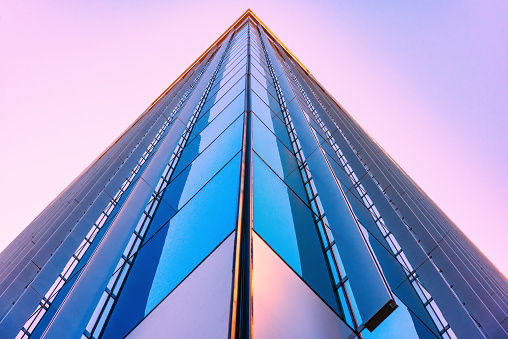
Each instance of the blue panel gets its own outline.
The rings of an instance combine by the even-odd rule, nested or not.
[[[328,143],[324,142],[322,146],[325,151],[326,157],[335,175],[340,182],[344,190],[346,191],[352,187],[353,185],[336,154]]]
[[[222,164],[221,166],[235,154],[241,147],[241,143],[243,131],[243,114],[223,132],[218,136],[221,131],[216,131],[216,133],[202,133],[191,141],[185,148],[178,163],[171,180],[188,166],[202,152],[209,158],[210,166],[217,164]],[[211,128],[210,132],[214,132]],[[204,138],[200,138],[202,134]],[[203,130],[207,131],[208,129]]]
[[[267,68],[265,64],[260,64],[259,61],[253,58],[251,58],[251,62],[256,68],[262,72],[267,73],[265,74],[270,74],[268,69]]]
[[[160,302],[204,259],[234,230],[236,222],[238,199],[240,160],[239,156],[231,162],[164,226],[153,223],[149,226],[158,230],[153,237],[145,241],[142,248],[137,253],[132,269],[120,294],[104,334],[103,338],[121,338],[129,331]]]
[[[205,112],[218,102],[220,100],[226,105],[236,97],[239,93],[245,89],[245,80],[243,77],[235,83],[231,81],[222,88],[216,93],[212,95],[207,98],[208,101],[203,105],[202,111]]]
[[[286,185],[265,165],[259,157],[253,156],[253,219],[254,229],[298,274],[302,274],[297,241],[290,201],[287,193],[288,189]]]
[[[308,124],[301,111],[298,103],[294,100],[288,104],[288,108],[311,173],[328,221],[338,248],[339,253],[344,264],[349,282],[354,289],[354,297],[361,313],[361,317],[368,326],[383,318],[378,318],[378,311],[389,306],[392,297],[385,284],[384,278],[380,273],[340,190],[321,151],[317,147],[316,140],[312,134]]]
[[[427,327],[433,330],[437,336],[438,331],[419,297],[408,279],[403,267],[392,254],[388,246],[382,237],[381,233],[372,228],[371,233],[367,233],[366,237],[370,244],[385,276],[390,287],[395,295],[401,300],[403,304],[398,306],[408,308],[413,315],[419,319],[419,321],[425,323]],[[357,198],[351,198],[350,200],[352,200]]]
[[[307,207],[300,198],[295,195],[284,182],[279,179],[263,162],[258,156],[254,154],[253,161],[253,224],[254,231],[270,245],[292,269],[304,279],[333,309],[337,311],[337,305],[330,277],[311,211]]]
[[[202,263],[129,334],[125,339],[168,338],[228,338],[232,290],[232,270],[236,235],[234,231],[219,247],[214,250],[206,260]]]
[[[247,50],[244,46],[244,48],[242,48],[240,52],[236,51],[235,50],[233,55],[232,53],[229,58],[228,56],[226,67],[224,68],[225,70],[229,67],[233,66],[237,61],[244,59],[247,55]]]
[[[297,162],[296,158],[290,150],[284,146],[266,126],[255,116],[252,117],[253,139],[253,149],[281,178],[285,178],[285,174],[289,174],[297,168]]]
[[[277,102],[277,95],[274,87],[268,82],[266,78],[256,74],[256,76],[251,76],[251,87],[268,105],[272,100]],[[269,94],[271,98],[268,97]]]
[[[399,307],[391,314],[372,332],[365,330],[362,333],[364,339],[378,339],[393,338],[416,339],[434,339],[439,337],[434,334],[410,311],[406,307],[397,297],[394,297]]]
[[[223,86],[231,79],[232,83],[235,83],[238,78],[243,74],[246,73],[247,69],[246,62],[240,62],[232,68],[231,69],[224,72],[221,80],[219,81],[218,82],[218,86],[222,87]]]
[[[271,85],[273,86],[273,82],[270,73],[264,69],[258,66],[257,68],[255,64],[252,64],[250,70],[251,74],[262,83],[266,81]]]
[[[219,115],[219,113],[223,112],[226,114],[221,114],[217,120],[221,120],[220,124],[214,121],[214,127],[213,128],[219,131],[223,131],[240,113],[244,111],[245,99],[245,93],[241,92],[237,97],[224,108],[223,107],[222,103],[215,105],[209,110],[201,114],[198,121],[197,120],[191,132],[196,135],[200,133],[205,127]],[[229,118],[233,116],[233,119]]]
[[[276,115],[273,110],[276,109],[277,114],[280,114],[280,107],[277,103],[273,103],[272,108],[268,107],[266,103],[261,100],[258,95],[252,92],[251,99],[251,108],[265,125],[272,126],[271,119],[275,117],[279,117],[282,122],[283,120],[282,115]],[[287,131],[285,134],[287,135]]]
[[[244,65],[244,67],[237,71],[237,72],[226,75],[226,79],[220,81],[218,86],[211,90],[209,96],[206,100],[210,100],[210,98],[220,98],[241,78],[245,75],[246,71],[246,65]]]

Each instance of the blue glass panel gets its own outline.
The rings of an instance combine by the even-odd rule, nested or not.
[[[261,100],[257,94],[253,93],[252,92],[251,99],[251,108],[252,110],[259,118],[265,125],[270,126],[271,124],[271,120],[274,115],[274,114],[266,104]]]
[[[223,66],[221,72],[223,75],[224,76],[233,74],[233,70],[238,66],[244,64],[246,64],[247,60],[247,56],[246,56],[242,58],[236,58],[231,62]]]
[[[218,102],[218,101],[223,100],[224,106],[234,99],[239,93],[245,89],[245,78],[242,78],[235,83],[229,82],[217,92],[207,98],[208,101],[203,105],[202,111],[205,112]]]
[[[261,65],[265,68],[267,68],[267,65],[265,60],[263,59],[265,58],[261,58],[256,54],[251,54],[251,60],[255,61]]]
[[[239,72],[241,72],[246,73],[246,62],[239,62],[233,67],[229,70],[229,69],[225,71],[222,75],[219,86],[223,86],[225,83]]]
[[[242,35],[244,36],[236,36],[232,44],[231,48],[228,52],[228,60],[231,60],[238,52],[241,49],[246,47],[247,38],[246,35]]]
[[[213,106],[208,110],[201,114],[192,131],[193,134],[196,135],[200,133],[207,125],[209,121],[211,121],[221,112],[227,107],[227,110],[233,110],[238,113],[244,111],[245,107],[244,101],[245,99],[245,92],[242,91],[232,98],[233,92],[231,92],[231,95],[227,94]]]
[[[234,65],[235,65],[238,60],[240,60],[244,59],[247,55],[247,48],[243,48],[241,51],[234,54],[229,57],[225,67],[225,70]]]
[[[285,175],[284,180],[284,181],[301,199],[304,203],[308,205],[308,199],[304,187],[302,183],[302,178],[299,170],[296,169],[290,173]]]
[[[193,127],[192,132],[195,135],[197,135],[212,122],[214,123],[209,125],[214,126],[213,128],[220,132],[224,130],[240,113],[244,111],[245,103],[245,92],[241,92],[235,99],[224,108],[222,103],[215,105],[209,110],[206,112],[201,114],[198,120]],[[216,119],[217,115],[219,117]]]
[[[418,333],[434,332],[434,337],[439,337],[439,332],[436,326],[428,312],[423,305],[414,288],[410,282],[406,279],[397,289],[393,291],[394,294],[397,298],[398,305],[407,309],[406,312],[409,312],[412,318]],[[426,328],[426,330],[419,329],[418,324]],[[426,339],[427,336],[420,336]]]
[[[246,49],[247,51],[246,43],[246,39],[241,39],[240,41],[236,41],[232,48],[228,53],[228,55],[226,59],[226,65],[230,65],[232,62],[236,62],[236,61],[240,55],[246,55]]]
[[[262,67],[258,62],[253,59],[251,59],[251,73],[255,74],[253,75],[259,78],[263,78],[258,76],[260,73],[265,75],[265,78],[270,79],[272,78],[268,69]]]
[[[271,95],[275,98],[277,98],[277,93],[273,84],[272,78],[268,73],[267,77],[260,72],[253,66],[251,68],[251,74],[264,88],[268,89]]]
[[[58,308],[63,302],[79,276],[79,274],[90,258],[99,244],[101,240],[114,220],[119,211],[137,183],[141,175],[145,170],[156,151],[160,146],[162,142],[159,141],[152,152],[150,156],[139,170],[135,178],[123,194],[118,203],[112,211],[106,222],[101,229],[90,246],[74,269],[71,275],[61,289],[57,296],[52,303],[52,307],[49,308],[33,332],[30,338],[40,338],[44,332]]]
[[[310,287],[320,295],[334,310],[338,309],[330,277],[323,253],[322,248],[311,212],[306,206],[266,165],[258,156],[254,154],[253,161],[253,230],[268,243],[288,265],[308,283]]]
[[[270,84],[271,85],[273,85],[273,81],[272,81],[270,73],[266,70],[258,66],[257,68],[255,64],[251,64],[250,73],[260,81],[262,81],[263,78],[267,80]]]
[[[293,269],[301,275],[302,273],[294,224],[289,199],[287,195],[287,186],[279,179],[272,172],[255,154],[253,160],[253,196],[254,200],[253,205],[254,214],[253,219],[254,229]]]
[[[239,69],[233,72],[227,74],[224,79],[220,80],[218,85],[211,90],[207,99],[208,101],[211,98],[219,98],[227,92],[231,86],[235,84],[246,72],[246,64],[241,63]]]
[[[340,182],[343,188],[346,191],[352,187],[353,185],[336,154],[330,146],[326,143],[322,144],[326,157],[331,167],[333,172]]]
[[[255,38],[254,38],[252,39],[251,40],[251,45],[255,47],[264,58],[264,52],[259,39]]]
[[[255,54],[258,58],[263,59],[264,59],[264,53],[262,52],[262,48],[259,47],[259,46],[253,38],[251,41],[250,47],[252,54]]]
[[[240,163],[239,156],[222,170],[183,208],[138,251],[133,266],[119,297],[105,331],[103,338],[122,338],[167,295],[235,229],[237,213]],[[158,228],[163,225],[152,224],[150,228]]]
[[[284,123],[278,116],[274,116],[272,119],[272,127],[268,126],[271,130],[277,137],[288,149],[292,150],[291,142],[288,135],[286,127]]]
[[[228,159],[226,157],[236,155],[232,152],[229,152],[216,160],[212,158],[215,156],[212,151],[211,153],[205,152],[198,157],[169,184],[166,190],[169,195],[163,199],[173,208],[177,209],[181,208],[193,195],[197,193],[206,182],[232,158]],[[177,187],[185,185],[180,196],[169,193]],[[240,148],[238,148],[238,153]]]
[[[252,120],[253,136],[253,150],[282,178],[284,178],[295,170],[297,166],[297,162],[296,158],[290,150],[284,146],[266,126],[253,114]]]
[[[307,108],[307,106],[306,105],[304,111],[306,112],[310,119],[309,120],[311,126],[313,127],[314,131],[318,136],[318,137],[320,144],[321,144],[325,143],[327,138],[325,133],[317,123],[313,114]]]
[[[265,102],[263,102],[255,92],[252,92],[251,99],[251,108],[256,114],[263,123],[269,127],[272,126],[271,118],[278,117],[271,108],[267,106]],[[280,112],[280,108],[277,102],[277,106],[274,105],[274,108],[278,108],[279,110],[275,112]],[[287,130],[285,134],[287,135]]]
[[[239,69],[243,63],[240,62],[235,64],[233,68],[232,66],[229,70],[224,70],[223,66],[219,72],[218,72],[211,89],[210,93],[212,93],[216,91],[220,82],[227,76],[229,77],[235,74]],[[226,83],[224,81],[222,84]],[[222,86],[221,84],[219,87]]]
[[[277,96],[274,88],[265,81],[264,84],[260,83],[255,77],[251,76],[251,87],[254,92],[268,105],[272,104],[273,103],[278,103]]]
[[[362,334],[365,339],[400,338],[417,339],[430,338],[434,339],[439,337],[435,335],[411,312],[404,305],[397,297],[395,297],[398,307],[395,311],[386,318],[372,333],[367,330],[363,331]]]
[[[410,309],[412,315],[416,317],[438,336],[438,331],[435,325],[414,288],[407,278],[406,274],[407,270],[397,260],[392,253],[388,245],[383,238],[381,232],[374,229],[373,220],[370,227],[372,231],[366,235],[371,246],[392,291],[396,295],[406,308]]]
[[[238,53],[240,50],[245,49],[246,49],[247,43],[247,37],[245,36],[241,37],[236,38],[229,52],[228,59],[229,60],[233,59]]]
[[[186,185],[190,185],[198,187],[202,186],[204,183],[203,171],[215,173],[241,149],[243,129],[243,114],[239,118],[232,123],[217,139],[213,140],[220,131],[214,131],[211,129],[206,129],[186,146],[183,152],[172,177],[172,182],[180,176],[186,176],[195,171],[201,174],[194,179],[188,181]],[[182,202],[182,198],[171,195],[165,198],[171,206],[179,206]],[[198,158],[201,158],[194,169],[193,161]],[[206,164],[205,169],[201,165],[202,161]],[[213,133],[204,133],[204,131],[209,131]],[[205,151],[202,150],[207,147]],[[185,180],[181,178],[178,180]]]

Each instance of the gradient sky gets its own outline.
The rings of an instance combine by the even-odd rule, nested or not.
[[[260,18],[371,135],[493,262],[504,274],[508,276],[508,225],[506,214],[508,199],[508,59],[508,1],[255,1],[14,1],[0,0],[0,215],[0,251],[91,162],[175,79],[249,7]]]

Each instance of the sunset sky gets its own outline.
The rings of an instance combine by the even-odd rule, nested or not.
[[[506,214],[508,198],[508,2],[504,1],[255,1],[12,1],[0,0],[0,214],[0,251],[133,121],[169,85],[249,7],[313,74],[321,83],[493,262],[504,274],[508,276],[508,224]]]

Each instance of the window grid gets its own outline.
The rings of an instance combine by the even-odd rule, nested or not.
[[[165,122],[138,161],[131,173],[121,185],[118,191],[101,214],[90,230],[85,238],[71,257],[64,268],[48,291],[39,303],[39,305],[26,322],[16,337],[16,339],[22,339],[29,338],[38,324],[53,302],[64,285],[66,283],[81,259],[85,254],[97,235],[104,225],[117,205],[123,195],[130,186],[141,168],[150,156],[155,147],[162,137],[165,131],[188,97],[199,80],[206,70],[209,63],[209,60],[203,69],[194,80],[177,105],[170,116]]]
[[[331,230],[329,229],[327,220],[303,152],[285,102],[280,85],[273,69],[263,41],[261,41],[268,66],[269,71],[274,81],[276,91],[283,115],[285,125],[289,135],[293,151],[298,161],[298,167],[309,202],[310,207],[314,211],[313,215],[316,227],[320,236],[321,243],[328,267],[333,278],[334,285],[334,289],[338,303],[343,309],[342,316],[349,325],[355,329],[358,329],[357,314],[354,313],[351,299],[352,295],[347,283],[347,276],[341,261]]]
[[[403,267],[405,273],[409,280],[442,336],[446,338],[456,338],[453,331],[429,293],[423,286],[419,280],[418,276],[412,266],[407,259],[402,249],[391,232],[386,227],[383,219],[353,170],[328,129],[324,123],[296,77],[292,72],[287,64],[284,62],[287,72],[289,73],[301,92],[306,102],[308,107],[313,114],[320,127],[327,136],[327,140],[337,155],[342,166],[362,200],[388,244],[394,256]],[[318,98],[318,102],[321,103]]]
[[[153,193],[118,263],[114,273],[111,278],[94,312],[85,329],[82,337],[93,339],[98,338],[103,330],[105,322],[110,314],[119,292],[133,263],[134,257],[142,242],[150,223],[161,200],[166,188],[175,169],[185,146],[190,137],[192,129],[198,117],[205,102],[220,68],[231,45],[231,40],[227,46],[202,96],[187,125],[185,130],[163,173],[159,180]]]

